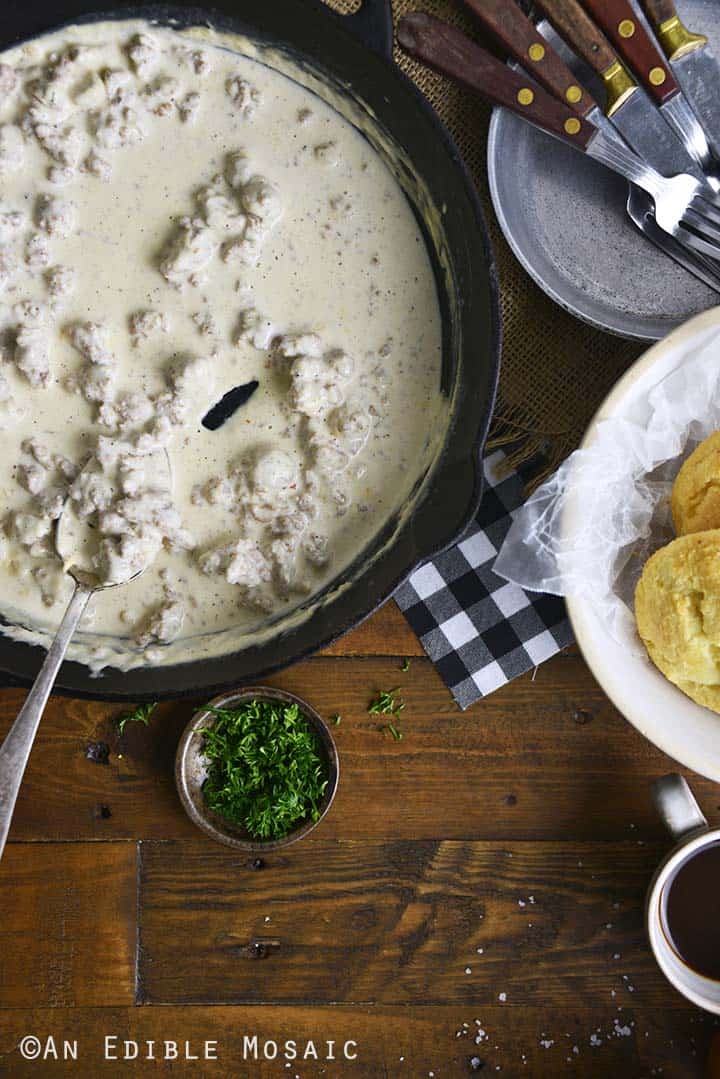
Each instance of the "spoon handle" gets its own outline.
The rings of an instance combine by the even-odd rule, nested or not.
[[[70,642],[92,594],[92,590],[77,582],[70,602],[45,659],[25,702],[0,749],[0,858],[3,853],[21,783],[44,709]]]

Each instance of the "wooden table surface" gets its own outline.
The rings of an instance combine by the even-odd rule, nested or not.
[[[389,605],[333,648],[278,675],[272,682],[306,697],[326,716],[339,712],[340,789],[331,813],[311,837],[253,867],[250,859],[213,843],[191,825],[180,807],[173,784],[173,755],[181,731],[193,712],[193,702],[162,704],[147,729],[132,724],[119,741],[113,722],[124,710],[116,705],[53,698],[47,710],[24,784],[0,874],[0,1076],[70,1076],[315,1077],[446,1079],[464,1075],[641,1077],[700,1076],[716,1021],[687,1004],[660,975],[645,943],[642,910],[646,884],[668,843],[650,803],[649,782],[675,765],[636,733],[605,698],[575,650],[568,651],[461,714],[394,605]],[[399,743],[382,733],[366,708],[375,691],[397,685],[407,701]],[[720,791],[709,782],[690,777],[708,818],[720,822]],[[0,693],[0,735],[4,735],[24,696],[21,690]],[[124,1038],[138,1042],[140,1061],[104,1060],[104,1037],[111,1055],[120,1055]],[[17,1046],[23,1037],[39,1038],[42,1058],[24,1063]],[[86,759],[87,744],[100,740],[110,745],[109,764]],[[356,1061],[323,1060],[347,1042],[357,1042]],[[289,1061],[281,1053],[288,1038],[309,1059]],[[178,1043],[179,1060],[161,1061],[163,1040]],[[254,1060],[254,1034],[259,1055],[280,1045],[275,1061]],[[63,1060],[64,1039],[79,1058]],[[413,656],[409,672],[399,671],[404,656]]]

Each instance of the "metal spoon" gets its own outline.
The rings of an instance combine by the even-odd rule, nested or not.
[[[73,511],[73,506],[68,499],[57,523],[55,535],[55,548],[66,570],[76,583],[73,594],[43,664],[19,713],[0,749],[0,859],[4,850],[18,794],[43,712],[71,640],[92,596],[98,591],[126,584],[140,576],[148,566],[146,565],[126,580],[106,582],[95,576],[90,558],[85,558],[86,565],[79,564],[75,557],[79,552],[82,559],[83,536],[79,534],[78,525],[90,529]],[[170,483],[169,460],[164,452],[156,456],[164,458]],[[97,466],[94,457],[85,468],[95,470]]]

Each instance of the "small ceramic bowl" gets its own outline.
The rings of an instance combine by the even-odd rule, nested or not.
[[[295,695],[273,687],[256,686],[249,687],[216,697],[195,714],[183,733],[177,749],[175,768],[176,785],[182,805],[192,821],[214,840],[237,849],[260,853],[288,846],[309,834],[326,815],[335,797],[339,779],[339,760],[336,746],[327,724],[313,708]],[[261,841],[253,839],[245,831],[214,812],[206,804],[201,789],[207,776],[208,762],[203,753],[203,730],[213,725],[214,717],[210,709],[231,708],[253,699],[276,700],[285,703],[297,703],[308,722],[317,734],[328,768],[328,782],[317,821],[305,821],[287,835],[275,840]]]

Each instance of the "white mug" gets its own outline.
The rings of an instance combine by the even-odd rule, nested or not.
[[[665,928],[662,912],[664,890],[672,880],[678,868],[701,849],[720,841],[720,829],[711,830],[685,779],[676,773],[661,777],[653,785],[653,795],[661,817],[677,843],[655,873],[648,892],[646,907],[646,922],[649,941],[658,965],[672,985],[688,999],[707,1011],[720,1015],[720,982],[699,974],[684,962],[672,945]]]

